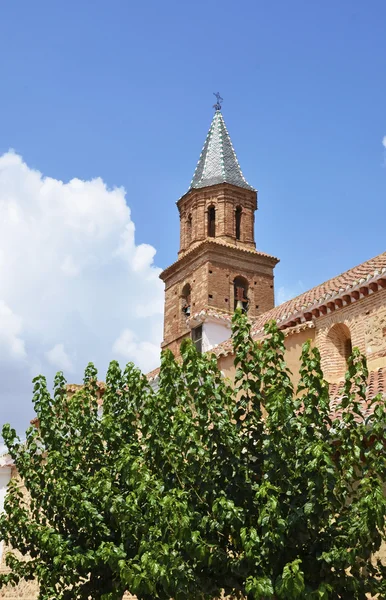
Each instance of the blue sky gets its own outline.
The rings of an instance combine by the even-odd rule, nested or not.
[[[214,92],[219,90],[224,99],[223,114],[246,179],[259,190],[259,209],[256,219],[256,247],[282,259],[276,270],[276,287],[282,297],[293,296],[385,250],[386,184],[385,151],[381,141],[386,134],[386,3],[373,0],[370,7],[358,0],[316,2],[277,0],[273,2],[216,0],[131,2],[127,0],[68,0],[64,2],[16,0],[0,3],[0,156],[12,147],[28,166],[55,180],[67,182],[75,178],[85,182],[100,177],[108,188],[124,187],[136,233],[135,243],[150,245],[156,249],[155,264],[163,269],[177,258],[179,221],[175,201],[187,190],[213,114]],[[5,302],[16,315],[23,313],[16,300],[14,307],[5,293]],[[58,338],[45,355],[63,342]]]
[[[58,179],[102,177],[109,185],[125,186],[139,240],[151,243],[157,248],[157,261],[163,268],[175,259],[178,242],[178,220],[174,202],[187,188],[212,117],[213,91],[220,90],[224,100],[223,112],[244,173],[259,190],[260,210],[256,218],[258,246],[282,258],[277,275],[278,283],[289,287],[298,278],[308,287],[383,250],[386,178],[381,140],[386,133],[386,4],[376,0],[369,7],[361,1],[283,2],[235,1],[157,2],[104,1],[29,2],[16,0],[2,3],[0,18],[0,72],[3,92],[0,96],[0,150],[16,149],[30,165]]]

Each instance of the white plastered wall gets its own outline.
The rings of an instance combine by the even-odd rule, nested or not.
[[[202,351],[206,352],[210,350],[217,345],[225,341],[230,338],[231,334],[231,330],[230,326],[226,323],[222,323],[207,321],[206,320],[203,325]]]

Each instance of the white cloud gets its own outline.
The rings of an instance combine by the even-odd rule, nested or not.
[[[59,369],[63,371],[71,372],[74,370],[72,362],[65,350],[63,344],[56,344],[52,349],[45,353],[47,359],[54,367]]]
[[[99,378],[104,378],[108,362],[114,358],[134,361],[145,372],[157,366],[161,338],[163,303],[163,285],[159,278],[160,269],[153,265],[155,249],[147,244],[136,245],[134,224],[122,188],[109,189],[100,178],[89,181],[74,179],[66,183],[43,175],[26,164],[19,155],[9,152],[0,157],[0,374],[2,385],[0,392],[0,424],[11,417],[24,425],[31,416],[31,372],[38,366],[50,380],[57,367],[70,375],[70,381],[80,382],[87,362],[93,361],[100,371]],[[128,330],[132,335],[131,342],[127,334]]]
[[[133,258],[133,270],[136,272],[141,272],[145,268],[147,264],[151,264],[153,260],[156,251],[153,247],[147,244],[141,244],[140,246],[136,247]]]
[[[385,149],[386,147],[386,136],[384,136],[382,140],[382,144],[384,147]]]
[[[22,319],[17,315],[0,299],[0,358],[5,355],[7,358],[11,357],[17,359],[23,358],[26,356],[24,340],[20,336],[22,329]]]
[[[67,255],[64,259],[63,264],[62,262],[61,268],[64,274],[70,277],[78,275],[80,272],[80,268],[76,265],[72,256],[71,255]]]
[[[146,362],[151,361],[155,366],[159,360],[160,352],[159,345],[146,341],[140,341],[135,333],[128,329],[124,329],[116,340],[113,345],[113,352],[124,359],[127,362],[131,361],[134,362]]]

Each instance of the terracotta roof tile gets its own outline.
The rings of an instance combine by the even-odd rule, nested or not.
[[[233,353],[233,345],[232,340],[231,338],[227,340],[216,346],[209,351],[214,354],[218,357],[222,356],[226,356],[229,354]]]
[[[149,381],[151,381],[158,377],[158,376],[160,372],[160,367],[158,367],[145,375]]]
[[[255,248],[245,248],[240,246],[236,246],[233,244],[231,244],[221,240],[216,240],[212,239],[209,243],[214,243],[228,248],[240,250],[247,253],[255,255],[257,255],[269,258],[273,260],[277,263],[280,262],[278,258],[271,255],[262,251],[254,249]]]
[[[367,397],[365,402],[362,406],[363,415],[366,417],[372,413],[371,401],[376,395],[380,394],[386,398],[386,367],[383,367],[369,373],[367,391]],[[330,384],[329,388],[331,401],[332,418],[337,418],[341,417],[341,411],[336,410],[343,394],[344,384],[343,380],[339,382]]]
[[[262,332],[264,325],[271,320],[282,321],[299,312],[305,311],[311,305],[323,300],[328,300],[327,295],[332,295],[349,290],[364,281],[364,283],[376,275],[386,271],[386,252],[385,252],[333,278],[270,310],[255,319],[252,325],[252,337],[259,337]],[[213,348],[213,352],[218,356],[225,355],[232,351],[232,345],[228,339],[227,341]]]
[[[385,252],[327,281],[280,305],[269,311],[256,320],[253,327],[253,332],[258,332],[264,325],[268,321],[272,319],[277,320],[303,310],[317,302],[323,299],[327,299],[326,295],[331,295],[348,290],[362,282],[364,283],[372,277],[386,269],[386,252]]]
[[[186,320],[188,325],[192,322],[198,322],[202,323],[211,318],[216,320],[225,322],[230,324],[232,320],[232,314],[219,310],[211,308],[207,308],[209,309],[204,309],[199,312],[193,314]]]

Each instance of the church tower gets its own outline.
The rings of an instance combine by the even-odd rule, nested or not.
[[[254,219],[257,206],[257,192],[244,178],[222,115],[220,103],[216,102],[213,119],[188,191],[177,202],[180,218],[180,248],[177,261],[163,271],[160,276],[165,284],[164,339],[161,348],[169,348],[177,355],[182,338],[191,336],[200,351],[206,351],[230,337],[230,323],[232,314],[237,306],[242,307],[252,319],[274,307],[274,284],[273,269],[279,260],[256,250],[254,235]]]

